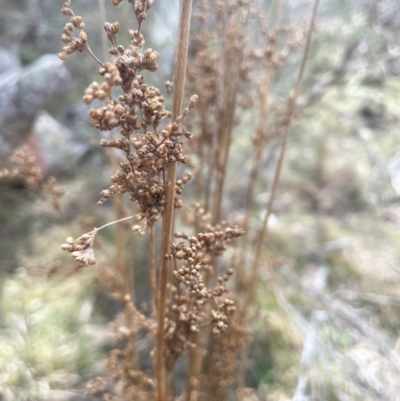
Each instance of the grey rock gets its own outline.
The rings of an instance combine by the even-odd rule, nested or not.
[[[1,48],[0,49],[0,75],[10,70],[19,70],[21,66],[21,64],[18,55],[12,50]]]
[[[70,173],[89,149],[90,147],[89,142],[57,121],[52,116],[45,112],[41,112],[35,121],[33,128],[33,134],[35,138],[39,153],[42,167],[47,174],[56,175]]]
[[[60,122],[70,129],[76,132],[79,132],[81,136],[86,138],[88,140],[98,143],[100,138],[100,134],[98,130],[93,126],[89,122],[89,113],[91,108],[99,108],[104,106],[102,102],[95,101],[92,105],[88,106],[82,102],[66,106],[57,118],[58,118]]]
[[[70,76],[66,68],[62,62],[56,55],[44,55],[34,63],[25,69],[12,69],[0,75],[0,157],[3,158],[9,156],[12,150],[24,143],[29,135],[34,121],[39,111],[49,106],[68,92],[70,88]]]

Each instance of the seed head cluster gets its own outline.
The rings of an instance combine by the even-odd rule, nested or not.
[[[172,162],[187,163],[188,157],[183,154],[182,139],[191,139],[192,135],[182,123],[185,117],[198,101],[197,94],[191,97],[188,105],[176,119],[166,125],[164,129],[158,130],[160,122],[172,114],[163,107],[165,99],[158,88],[147,85],[141,72],[145,70],[153,72],[158,69],[157,61],[159,54],[152,49],[142,49],[145,42],[139,26],[146,16],[146,12],[152,5],[153,1],[129,1],[138,20],[139,29],[129,31],[131,44],[126,49],[117,43],[119,23],[105,23],[104,28],[112,46],[108,51],[114,57],[112,61],[103,64],[98,73],[105,79],[103,83],[92,82],[85,91],[83,98],[86,104],[91,104],[96,99],[106,103],[103,107],[90,109],[90,123],[102,131],[109,131],[118,128],[121,136],[115,139],[101,139],[100,146],[122,150],[125,154],[125,160],[120,163],[120,168],[111,176],[112,185],[101,192],[102,197],[98,203],[102,205],[111,195],[127,193],[131,201],[139,205],[140,211],[136,219],[142,222],[140,226],[135,226],[133,230],[143,235],[145,229],[155,222],[164,209],[166,200],[164,190],[164,174],[167,164]],[[183,204],[180,195],[184,186],[192,176],[188,173],[175,183],[175,207],[180,208]],[[122,88],[122,93],[116,98],[112,97],[114,87]],[[70,2],[65,2],[64,7],[72,12]],[[114,2],[115,6],[121,2]]]
[[[218,278],[218,283],[216,287],[208,288],[204,280],[204,271],[212,269],[206,256],[213,256],[220,255],[225,249],[227,244],[244,233],[242,229],[235,227],[228,227],[223,231],[214,231],[203,233],[190,237],[186,234],[177,232],[174,236],[182,241],[171,246],[172,253],[167,257],[183,263],[180,267],[177,266],[173,273],[175,280],[174,298],[175,302],[171,307],[171,314],[165,336],[167,366],[172,366],[174,361],[182,354],[197,347],[195,339],[201,328],[212,324],[212,331],[214,335],[219,335],[228,329],[230,317],[236,310],[234,303],[231,299],[224,297],[228,290],[226,283],[233,273],[233,269],[229,268],[224,275]]]
[[[160,135],[153,132],[132,135],[122,129],[120,134],[127,133],[124,138],[112,140],[103,139],[100,144],[105,147],[112,147],[120,149],[126,153],[127,160],[120,163],[120,169],[111,177],[112,185],[107,189],[102,191],[102,197],[98,203],[101,204],[114,194],[128,193],[131,200],[139,205],[141,211],[137,216],[137,221],[143,221],[142,225],[134,228],[139,234],[143,234],[145,229],[156,221],[164,210],[166,200],[163,175],[166,165],[171,162],[179,162],[185,164],[187,160],[187,156],[183,154],[181,137],[189,139],[193,136],[181,124],[183,119],[194,106],[197,100],[197,96],[192,96],[188,106],[184,110],[182,115],[177,117],[176,121],[167,125]],[[183,204],[181,195],[183,188],[191,178],[191,173],[187,173],[181,178],[175,182],[175,207],[180,208]]]
[[[229,329],[222,335],[218,336],[214,336],[213,347],[213,351],[210,357],[210,372],[209,376],[210,380],[209,385],[211,389],[210,392],[213,396],[212,400],[225,400],[231,385],[234,373],[240,363],[245,363],[245,361],[238,361],[237,356],[237,350],[243,347],[245,347],[249,340],[249,330],[247,326],[240,322],[239,314],[234,314],[230,319]]]
[[[122,300],[131,317],[129,328],[124,321],[122,314],[117,315],[115,319],[112,323],[112,327],[115,333],[114,341],[121,346],[116,349],[112,350],[107,361],[107,367],[111,377],[105,378],[98,378],[89,384],[88,389],[89,393],[93,395],[102,395],[102,400],[115,401],[123,399],[134,399],[140,401],[146,401],[154,397],[155,384],[152,378],[146,373],[139,369],[135,362],[134,351],[132,344],[129,340],[132,335],[136,336],[139,330],[144,330],[149,331],[153,323],[135,308],[129,296],[124,296]]]
[[[0,181],[21,181],[25,184],[29,191],[37,191],[42,184],[44,179],[42,171],[36,159],[29,151],[27,146],[23,146],[16,149],[9,159],[10,163],[16,166],[12,168],[7,168],[0,170]]]
[[[16,149],[8,161],[8,162],[15,167],[0,169],[0,182],[9,183],[21,183],[27,188],[29,192],[33,193],[42,200],[47,200],[50,204],[58,213],[62,219],[65,219],[58,200],[63,196],[65,192],[59,185],[55,177],[51,176],[46,179],[45,178],[41,168],[35,156],[30,153],[27,146],[23,146]]]
[[[60,247],[64,250],[70,252],[73,257],[78,263],[80,268],[81,267],[90,265],[94,265],[96,263],[96,259],[94,255],[93,246],[94,239],[96,234],[98,230],[96,229],[92,231],[84,234],[75,240],[71,237],[67,237],[66,243]]]
[[[80,16],[75,16],[72,10],[71,5],[71,0],[63,0],[63,6],[61,11],[65,16],[69,16],[71,17],[69,21],[65,26],[61,38],[62,42],[66,44],[63,49],[63,50],[59,55],[60,60],[66,60],[71,53],[78,52],[82,53],[88,49],[88,40],[86,32],[84,30],[85,24]]]
[[[139,27],[139,30],[142,23],[146,18],[147,14],[146,15],[147,12],[152,6],[155,0],[127,0],[129,4],[130,4],[135,15],[137,19]],[[112,0],[112,4],[115,6],[121,4],[123,0]]]

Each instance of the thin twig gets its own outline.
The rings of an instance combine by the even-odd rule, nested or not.
[[[133,218],[135,216],[127,216],[129,217],[122,218],[118,220],[114,221],[113,221],[102,226],[98,228],[96,228],[97,231],[102,230],[104,228],[117,223]]]
[[[95,55],[90,48],[88,44],[86,48],[89,54],[103,67],[104,67],[104,65]]]

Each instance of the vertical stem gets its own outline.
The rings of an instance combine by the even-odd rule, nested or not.
[[[270,64],[267,70],[265,80],[265,87],[261,102],[260,113],[256,130],[256,137],[258,141],[254,143],[251,171],[250,170],[249,184],[246,195],[246,203],[245,208],[246,212],[243,227],[245,234],[243,238],[243,245],[237,271],[237,290],[241,287],[243,277],[244,267],[249,236],[248,231],[252,209],[254,188],[258,177],[259,166],[263,150],[266,143],[266,139],[263,133],[263,128],[268,116],[270,107],[269,97],[272,81],[276,68],[273,64]],[[273,54],[276,52],[281,24],[282,11],[284,0],[280,0],[278,6],[275,25],[274,29],[276,37],[273,46]]]
[[[280,178],[283,163],[288,139],[290,133],[294,115],[296,110],[298,97],[299,97],[305,69],[308,54],[317,11],[319,3],[319,0],[315,0],[309,28],[307,34],[306,43],[293,96],[289,100],[288,124],[283,129],[283,139],[278,159],[272,186],[271,194],[268,202],[267,209],[263,222],[262,228],[257,243],[255,256],[251,274],[249,286],[243,310],[243,316],[246,316],[247,311],[254,298],[255,285],[259,267],[263,244],[266,237],[267,236],[268,222],[273,210],[273,206],[278,185]]]
[[[156,270],[155,249],[155,228],[153,224],[152,224],[149,229],[150,229],[150,278],[152,295],[153,305],[153,311],[154,315],[156,314],[158,306],[157,282]]]
[[[101,23],[100,25],[102,29],[101,39],[102,47],[102,52],[103,60],[105,63],[108,57],[107,44],[107,36],[106,32],[103,28],[106,21],[106,19],[105,0],[98,0],[99,11]]]
[[[161,266],[160,270],[158,323],[157,342],[156,365],[157,389],[157,401],[164,401],[166,392],[166,384],[164,358],[164,331],[165,309],[169,260],[165,257],[170,251],[174,213],[174,205],[175,187],[177,166],[176,162],[169,162],[166,168],[166,180],[165,184],[166,204],[163,216],[162,229]],[[190,25],[192,6],[192,0],[181,0],[179,29],[175,64],[174,87],[172,114],[172,120],[174,121],[180,113],[182,109],[186,70],[189,39]]]
[[[218,69],[216,97],[216,123],[213,131],[212,138],[211,148],[209,152],[208,169],[205,184],[205,211],[208,212],[210,208],[211,198],[211,190],[217,155],[217,147],[220,125],[220,119],[221,99],[223,98],[224,90],[224,80],[227,37],[226,29],[227,19],[228,2],[225,0],[224,7],[224,13],[222,23],[222,40],[221,55],[218,64]]]
[[[239,26],[240,28],[235,27],[232,33],[232,27],[227,27],[227,37],[224,39],[228,42],[225,47],[224,61],[222,79],[222,94],[219,98],[220,100],[218,108],[218,140],[215,157],[216,181],[213,203],[212,221],[213,225],[218,224],[221,219],[222,198],[223,194],[226,175],[226,170],[234,120],[234,114],[236,106],[236,100],[239,87],[240,74],[240,70],[244,48],[244,38],[250,12],[250,8],[248,8],[245,16]],[[238,39],[234,40],[237,35]]]

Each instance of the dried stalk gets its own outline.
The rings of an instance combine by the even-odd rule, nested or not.
[[[256,130],[256,136],[259,140],[254,145],[251,170],[250,172],[249,183],[246,194],[246,202],[245,207],[246,213],[243,228],[245,232],[241,253],[240,263],[238,264],[237,275],[237,290],[241,286],[243,277],[244,266],[249,237],[248,232],[252,210],[255,185],[257,181],[262,153],[268,139],[263,134],[263,130],[269,114],[270,106],[270,101],[269,97],[271,88],[271,84],[277,67],[273,63],[268,69],[266,73],[264,86],[265,88],[260,107],[260,113]],[[277,47],[279,33],[281,26],[282,12],[284,0],[280,0],[278,6],[274,30],[277,36],[272,51],[275,54]]]
[[[222,78],[222,93],[220,97],[220,103],[218,106],[218,138],[217,151],[215,165],[216,180],[213,203],[212,222],[215,225],[219,223],[221,219],[222,200],[226,175],[226,170],[234,120],[234,114],[240,79],[240,68],[243,56],[245,31],[248,21],[250,8],[248,8],[245,16],[239,29],[241,35],[239,41],[236,45],[226,46],[226,53],[223,58],[224,62]],[[230,40],[228,31],[228,41]],[[237,34],[236,28],[234,33]]]
[[[154,314],[156,314],[158,307],[157,281],[156,269],[155,250],[155,230],[154,225],[149,226],[150,236],[150,278],[152,295],[153,305],[153,310]]]
[[[166,203],[163,216],[162,233],[161,261],[159,291],[158,325],[157,340],[156,368],[157,386],[157,401],[164,401],[166,392],[166,384],[163,347],[164,349],[164,328],[166,296],[169,260],[165,257],[170,251],[174,213],[174,204],[175,186],[177,166],[176,162],[171,162],[167,164],[166,173],[166,180],[165,185]],[[192,0],[181,1],[179,28],[175,63],[174,88],[172,114],[173,121],[178,117],[182,109],[186,71],[191,16],[192,8]]]
[[[207,213],[210,210],[211,196],[212,179],[214,172],[216,162],[217,148],[217,144],[219,127],[218,120],[218,114],[220,110],[220,101],[224,88],[223,84],[224,80],[225,64],[227,35],[226,31],[227,21],[227,15],[228,3],[229,2],[225,1],[224,6],[224,13],[222,21],[222,40],[221,55],[219,59],[218,67],[217,86],[216,91],[217,119],[217,123],[213,132],[212,139],[211,151],[209,153],[208,167],[208,171],[207,176],[205,182],[205,209]]]
[[[107,60],[107,59],[109,55],[107,49],[107,36],[106,32],[103,28],[106,21],[106,19],[105,0],[98,0],[99,13],[100,17],[101,36],[102,52],[103,60]]]
[[[246,316],[249,307],[252,303],[254,299],[255,285],[261,258],[263,244],[268,232],[268,222],[273,210],[273,206],[284,160],[287,143],[296,109],[297,105],[297,101],[300,94],[301,87],[303,80],[306,63],[310,45],[313,28],[319,3],[319,0],[315,0],[311,19],[307,35],[306,44],[304,50],[294,93],[289,102],[288,123],[283,129],[283,138],[273,181],[271,193],[267,206],[266,212],[261,230],[257,240],[255,256],[250,277],[247,295],[243,309],[243,316]]]

